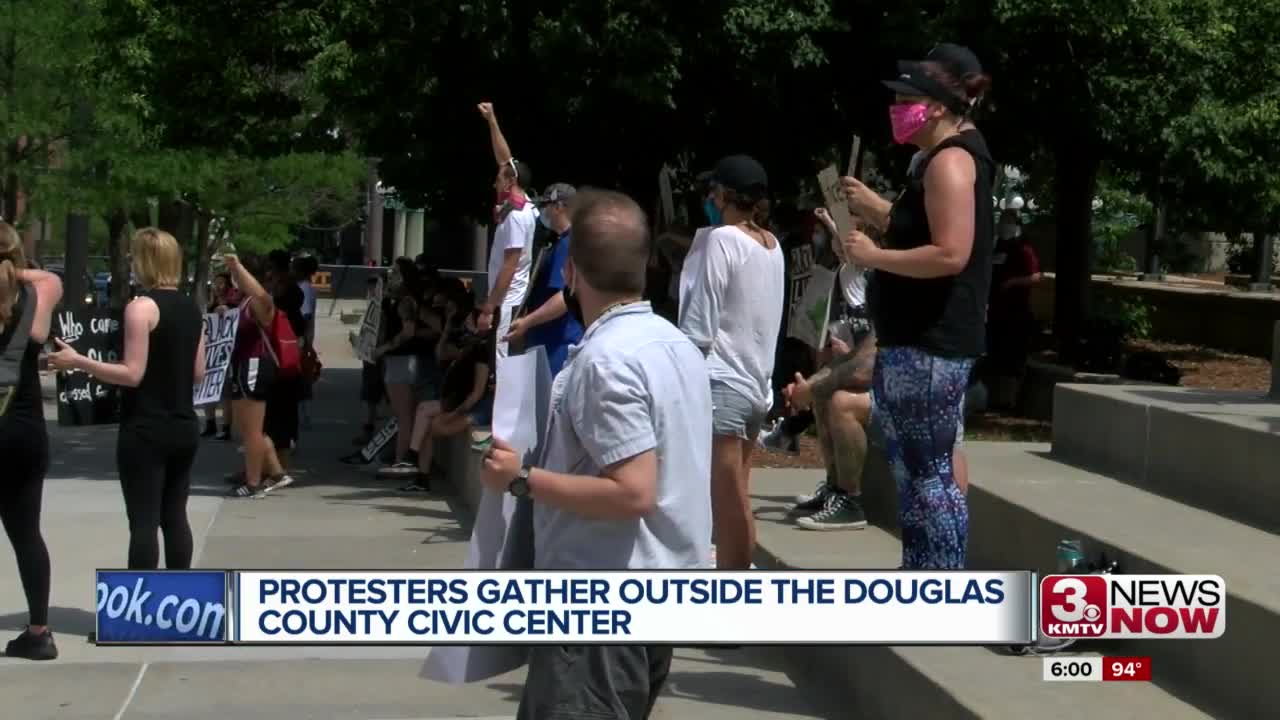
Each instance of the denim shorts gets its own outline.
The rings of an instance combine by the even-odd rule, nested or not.
[[[731,436],[754,442],[759,435],[767,419],[767,411],[762,412],[757,409],[750,399],[722,382],[711,380],[711,389],[713,416],[713,434],[719,436]]]

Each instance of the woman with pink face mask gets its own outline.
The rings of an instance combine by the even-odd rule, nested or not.
[[[962,569],[965,565],[969,516],[962,489],[957,482],[953,453],[962,427],[965,390],[975,360],[985,352],[984,320],[992,269],[993,206],[991,200],[996,167],[984,139],[968,117],[990,82],[972,51],[955,45],[940,45],[922,61],[900,63],[900,77],[885,84],[898,96],[889,111],[895,142],[917,146],[922,155],[909,174],[907,186],[892,205],[867,197],[866,187],[849,178],[844,184],[852,206],[868,223],[885,230],[881,246],[856,230],[845,239],[845,257],[874,271],[868,290],[868,302],[879,343],[873,367],[865,373],[874,397],[874,412],[884,433],[886,455],[898,486],[904,569]]]

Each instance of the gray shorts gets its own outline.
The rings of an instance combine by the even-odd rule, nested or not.
[[[672,648],[668,646],[625,645],[621,646],[535,646],[530,649],[527,678],[515,720],[591,720],[619,718],[642,720],[648,718],[668,676],[672,659]]]
[[[389,355],[384,358],[384,380],[387,385],[417,385],[419,381],[419,358],[414,355]]]
[[[713,434],[717,436],[731,436],[755,442],[764,426],[768,413],[759,411],[747,397],[722,382],[711,380],[711,390],[713,413]]]

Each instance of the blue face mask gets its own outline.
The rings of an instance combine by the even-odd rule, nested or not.
[[[721,225],[723,220],[721,211],[716,206],[714,202],[710,197],[704,200],[704,212],[708,220],[711,224],[716,226]]]

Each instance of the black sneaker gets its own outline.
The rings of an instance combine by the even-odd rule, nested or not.
[[[856,499],[843,492],[833,492],[828,495],[826,505],[821,511],[809,516],[798,518],[796,522],[799,527],[807,530],[824,531],[863,529],[868,525],[865,514]]]
[[[210,421],[205,423],[205,427],[200,437],[212,437],[218,434],[218,429],[215,422]]]
[[[253,488],[246,484],[240,484],[232,489],[227,495],[231,498],[238,498],[242,499],[249,498],[260,497],[262,488]]]
[[[429,479],[424,476],[419,476],[400,488],[400,492],[413,493],[426,493],[431,491]]]
[[[14,639],[8,642],[5,649],[6,657],[22,658],[35,661],[53,660],[59,656],[51,631],[47,630],[35,635],[28,629]]]
[[[812,513],[820,511],[826,506],[828,498],[834,490],[833,486],[824,479],[817,487],[813,493],[796,496],[795,503],[791,508],[792,513]]]
[[[230,441],[231,437],[231,430],[230,426],[226,426],[216,435],[216,439],[220,441]]]

